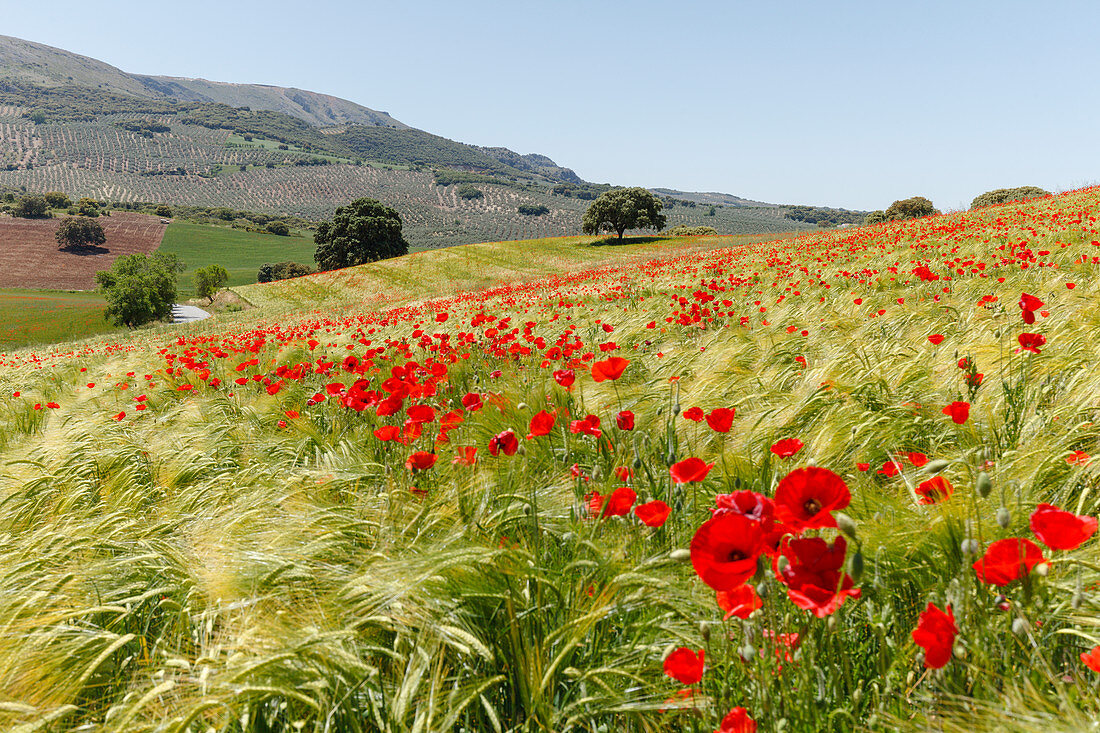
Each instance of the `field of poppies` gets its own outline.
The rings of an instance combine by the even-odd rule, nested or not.
[[[1099,188],[1025,203],[773,241],[709,238],[601,248],[590,240],[542,243],[556,274],[539,274],[537,247],[524,252],[532,278],[484,282],[498,270],[457,266],[461,247],[362,270],[249,288],[259,308],[183,327],[5,355],[0,370],[0,727],[23,731],[846,731],[851,730],[1092,731],[1100,714],[1100,494],[1094,461],[1100,435]],[[469,249],[486,262],[516,242]]]

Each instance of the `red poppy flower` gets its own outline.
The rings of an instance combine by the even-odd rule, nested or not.
[[[992,543],[987,549],[983,557],[978,560],[972,565],[980,581],[1001,587],[1005,586],[1029,573],[1037,565],[1046,561],[1039,547],[1028,540],[1019,538],[1006,538]]]
[[[622,410],[616,416],[616,425],[620,430],[631,431],[635,428],[635,416],[633,412],[628,410]]]
[[[770,450],[777,456],[783,458],[788,458],[798,453],[804,446],[803,442],[799,439],[795,438],[787,438],[778,441],[771,446]]]
[[[532,417],[529,427],[529,432],[527,439],[532,439],[536,437],[548,435],[553,428],[556,420],[556,415],[555,413],[542,410]]]
[[[670,466],[670,473],[672,480],[676,483],[681,484],[693,482],[700,482],[704,480],[713,466],[713,463],[705,463],[703,460],[696,457],[689,457]]]
[[[570,431],[574,434],[586,434],[599,439],[603,431],[599,430],[600,420],[597,416],[589,415],[582,420],[574,420],[570,422]]]
[[[720,724],[720,728],[715,731],[715,733],[756,733],[757,729],[757,725],[755,721],[749,717],[746,709],[742,707],[733,707],[723,718]]]
[[[375,429],[373,432],[376,438],[381,441],[390,441],[395,439],[400,435],[400,430],[396,426],[388,425]]]
[[[1018,341],[1022,350],[1037,354],[1041,353],[1040,347],[1046,345],[1046,337],[1040,334],[1030,333],[1021,333],[1018,337]]]
[[[488,447],[490,452],[494,457],[499,455],[502,451],[506,456],[513,456],[517,451],[519,446],[517,438],[512,430],[508,429],[490,439]]]
[[[477,446],[464,446],[455,448],[455,456],[452,461],[453,464],[471,466],[476,463]]]
[[[907,456],[911,464],[915,467],[922,467],[928,463],[928,458],[925,454],[918,452],[909,452]]]
[[[625,369],[631,362],[624,358],[616,356],[604,361],[598,361],[593,363],[591,370],[594,381],[598,382],[602,382],[606,380],[616,380],[621,377]]]
[[[939,345],[944,340],[944,336],[939,334],[933,334],[928,337],[928,341],[935,345]]]
[[[119,421],[120,421],[125,418],[126,414],[124,411],[121,411],[114,416],[114,420]]]
[[[1039,505],[1030,518],[1030,527],[1038,539],[1049,548],[1056,550],[1072,550],[1077,548],[1090,538],[1097,531],[1098,521],[1093,517],[1076,515],[1052,505],[1043,503]]]
[[[863,463],[861,462],[856,464],[857,470],[864,472],[868,471],[871,467],[869,463]]]
[[[746,582],[756,571],[758,557],[764,549],[762,524],[746,516],[725,511],[714,516],[699,527],[690,544],[691,562],[696,573],[707,585],[716,590],[730,590]]]
[[[931,669],[939,669],[945,666],[950,660],[956,636],[959,633],[950,603],[946,607],[946,611],[941,610],[930,602],[920,615],[917,628],[912,632],[913,642],[925,650],[925,667]]]
[[[923,505],[931,505],[950,498],[953,493],[953,486],[943,476],[937,476],[921,483],[916,487],[915,492],[919,497],[919,503]]]
[[[970,364],[968,357],[963,357],[957,362],[957,366],[960,370],[964,370],[969,368]]]
[[[829,546],[824,539],[817,537],[789,540],[783,551],[790,561],[781,574],[781,580],[787,585],[789,598],[797,607],[813,612],[819,619],[832,614],[842,605],[847,597],[860,598],[861,590],[853,587],[855,581],[842,570],[846,555],[846,541],[842,535],[834,540],[833,546]]]
[[[901,471],[901,466],[895,461],[888,461],[876,472],[889,478],[898,475]]]
[[[1022,292],[1018,305],[1021,309],[1024,322],[1028,324],[1033,324],[1035,320],[1034,311],[1039,310],[1045,303],[1034,296]]]
[[[777,487],[774,500],[778,520],[797,533],[807,529],[838,526],[831,513],[849,506],[851,498],[850,491],[841,477],[829,470],[817,467],[795,469],[782,479]]]
[[[1097,672],[1100,672],[1100,645],[1096,645],[1089,653],[1081,653],[1080,656],[1081,661],[1090,669]]]
[[[661,527],[667,520],[671,512],[671,508],[664,502],[659,500],[655,500],[638,506],[634,508],[634,514],[646,525],[650,527]]]
[[[614,490],[607,498],[607,500],[603,507],[602,516],[624,516],[629,513],[637,497],[636,492],[628,487],[621,487]]]
[[[435,454],[424,451],[417,451],[410,454],[405,463],[406,468],[410,470],[425,470],[434,466],[438,457]]]
[[[943,414],[950,416],[956,424],[962,424],[966,423],[969,417],[970,405],[968,402],[960,401],[956,401],[942,409]]]
[[[716,591],[716,601],[721,610],[725,612],[724,619],[729,619],[732,615],[742,619],[748,619],[754,611],[762,607],[762,601],[751,584],[745,584],[727,591]]]
[[[712,514],[728,512],[744,515],[758,522],[768,522],[774,517],[774,505],[771,499],[761,494],[748,490],[742,490],[727,494],[720,494],[715,497],[716,508],[712,509]]]
[[[689,420],[697,422],[701,421],[705,418],[705,414],[703,410],[697,406],[690,407],[682,413],[682,417]]]
[[[1088,465],[1091,458],[1089,454],[1083,451],[1073,451],[1066,459],[1066,463],[1070,465]]]
[[[465,409],[470,412],[475,412],[481,409],[484,405],[481,394],[470,392],[462,397],[461,402]]]
[[[683,646],[674,651],[665,659],[663,667],[665,674],[684,685],[694,685],[701,680],[704,669],[704,661],[705,651],[701,649],[696,652]]]
[[[436,411],[431,406],[421,404],[419,405],[411,405],[407,410],[406,414],[409,421],[416,423],[426,423],[433,422],[436,417]]]
[[[728,433],[732,426],[732,422],[735,416],[735,408],[716,408],[706,416],[706,420],[711,429],[717,432]]]
[[[567,388],[571,387],[575,381],[575,372],[571,369],[565,369],[561,370],[553,371],[553,379],[561,386]]]
[[[46,407],[50,409],[57,409],[61,406],[58,403],[54,402],[50,401],[52,402],[47,402]]]

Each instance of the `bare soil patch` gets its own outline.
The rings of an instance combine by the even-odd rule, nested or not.
[[[59,250],[54,235],[64,217],[36,220],[6,217],[0,218],[0,288],[33,288],[67,290],[94,290],[96,271],[109,269],[117,257],[138,253],[149,254],[159,247],[167,226],[157,217],[129,212],[112,212],[111,216],[102,216],[97,219],[103,227],[107,240],[105,246],[84,250]]]

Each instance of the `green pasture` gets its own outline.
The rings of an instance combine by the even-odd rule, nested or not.
[[[267,234],[254,233],[222,227],[173,222],[167,228],[159,250],[177,255],[187,268],[179,280],[179,295],[184,298],[194,293],[193,274],[199,268],[212,264],[221,264],[229,273],[229,287],[256,283],[258,270],[262,264],[289,261],[315,266],[313,259],[315,245],[310,237],[284,237]]]
[[[106,304],[101,296],[93,292],[84,292],[2,289],[0,293],[0,350],[8,351],[21,347],[69,341],[120,330],[109,324],[104,318],[103,314]]]

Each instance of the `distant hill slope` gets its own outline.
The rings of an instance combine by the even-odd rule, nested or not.
[[[373,110],[343,99],[310,91],[266,85],[225,83],[196,79],[130,74],[101,61],[53,47],[13,37],[0,35],[0,78],[46,87],[69,85],[88,87],[104,91],[156,99],[169,99],[190,102],[214,102],[231,106],[279,112],[296,117],[316,126],[353,123],[404,128],[409,127],[385,113]]]
[[[540,154],[520,154],[506,148],[468,145],[404,125],[388,115],[338,98],[298,89],[130,74],[97,60],[12,37],[0,36],[0,190],[62,191],[74,198],[87,196],[122,207],[140,202],[213,207],[319,220],[330,217],[337,206],[366,195],[395,208],[403,217],[409,242],[420,247],[580,234],[582,214],[590,201],[612,186],[583,182],[575,172]],[[723,194],[693,194],[660,190],[668,206],[668,225],[709,225],[722,234],[757,234],[810,228],[810,224],[790,220],[782,208]]]

